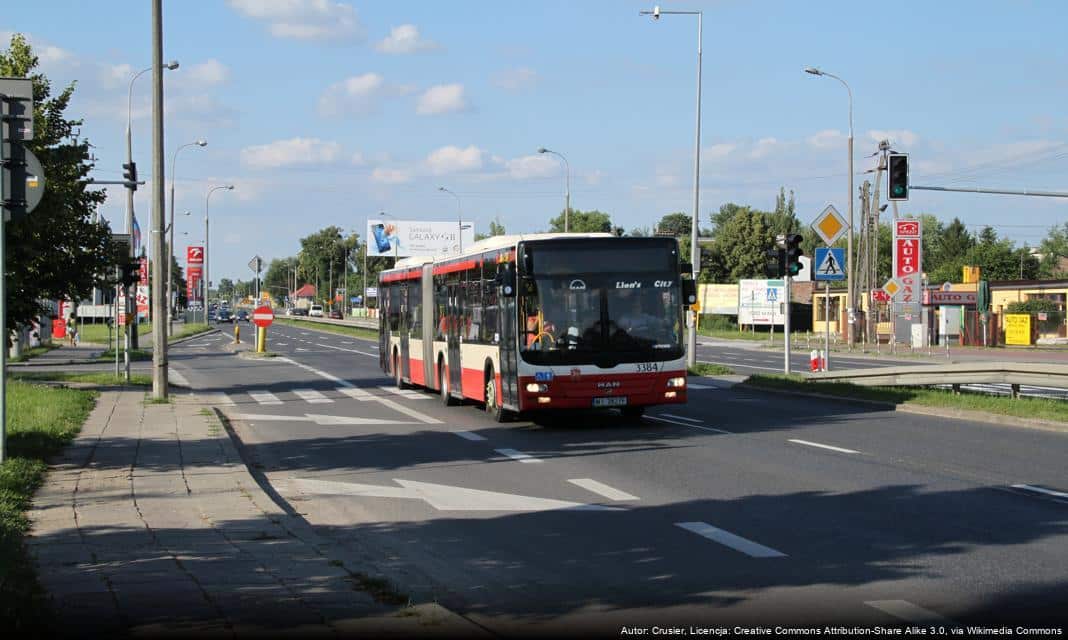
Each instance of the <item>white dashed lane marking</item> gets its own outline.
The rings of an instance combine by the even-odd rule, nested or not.
[[[514,449],[505,448],[503,449],[495,449],[496,452],[509,458],[525,463],[540,463],[543,461]]]
[[[718,543],[756,558],[763,558],[786,557],[786,554],[713,526],[704,522],[682,522],[674,524],[679,527],[697,534]]]
[[[639,498],[626,492],[621,491],[592,479],[584,478],[582,479],[568,479],[569,482],[597,494],[614,501],[618,501],[639,500]]]
[[[798,439],[790,439],[787,441],[807,446],[830,450],[842,453],[855,454],[861,453],[858,451],[832,446]]]
[[[471,432],[463,430],[457,430],[451,432],[462,438],[472,441],[485,441],[486,438],[478,434]]]

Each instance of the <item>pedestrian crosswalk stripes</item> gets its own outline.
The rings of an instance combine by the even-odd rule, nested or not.
[[[339,394],[355,400],[363,401],[374,400],[386,402],[386,394],[390,396],[396,395],[408,400],[426,400],[432,397],[417,390],[402,390],[387,386],[369,388],[341,387],[320,390],[308,388],[301,388],[284,391],[252,390],[246,392],[248,397],[260,405],[280,405],[292,402],[303,402],[311,404],[321,404],[332,403],[339,399],[333,394]],[[248,402],[241,397],[245,394],[228,394],[220,392],[216,394],[208,394],[212,404],[233,406]],[[385,393],[372,393],[372,389],[387,392]]]
[[[416,400],[429,399],[430,396],[416,390],[406,389],[404,390],[388,386],[379,386],[378,388],[384,391],[409,399]]]
[[[328,398],[319,391],[312,389],[294,389],[293,393],[308,403],[318,404],[329,403],[333,403],[332,399]]]
[[[256,402],[262,405],[278,405],[283,404],[279,398],[269,391],[249,391],[248,395],[253,398]]]

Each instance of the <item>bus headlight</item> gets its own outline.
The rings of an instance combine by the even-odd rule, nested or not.
[[[667,387],[672,388],[680,388],[686,386],[686,377],[674,377],[668,379],[667,383]]]
[[[548,392],[549,388],[547,384],[539,383],[528,383],[526,386],[526,391],[530,393],[544,393]]]

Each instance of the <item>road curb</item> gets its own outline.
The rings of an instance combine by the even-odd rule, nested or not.
[[[168,342],[168,347],[177,345],[208,335],[222,331],[218,328],[213,328],[170,342]]]
[[[818,393],[774,388],[743,382],[734,386],[748,389],[778,393],[784,395],[822,399],[848,403],[882,407],[898,412],[980,422],[1001,425],[1064,433],[1068,433],[1068,424],[1057,422],[1000,415],[964,409],[946,409],[908,404],[902,404]]]

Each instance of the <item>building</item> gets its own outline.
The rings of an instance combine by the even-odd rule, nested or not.
[[[292,306],[298,308],[306,308],[316,301],[317,295],[317,288],[311,284],[306,284],[291,293],[290,298]]]

